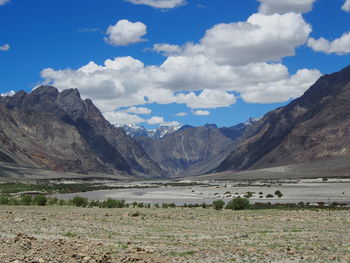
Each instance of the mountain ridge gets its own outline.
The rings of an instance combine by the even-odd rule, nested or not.
[[[115,171],[123,171],[127,173],[144,174],[149,174],[155,176],[161,176],[162,172],[159,166],[152,160],[148,156],[139,144],[130,137],[126,135],[124,131],[111,125],[89,99],[82,100],[78,90],[74,89],[65,90],[59,93],[56,88],[49,86],[41,86],[29,93],[21,91],[12,96],[2,97],[0,102],[11,112],[18,112],[24,115],[31,113],[36,114],[39,116],[46,115],[44,118],[49,124],[52,120],[58,122],[62,125],[67,125],[73,129],[78,133],[82,142],[80,144],[86,145],[87,154],[91,154],[96,161],[91,163],[102,163],[104,172],[112,173]],[[95,173],[98,169],[86,169]],[[51,134],[41,134],[43,138]],[[5,126],[2,130],[6,130]]]
[[[218,172],[230,170],[237,170],[256,169],[314,161],[318,160],[336,158],[347,154],[350,150],[350,140],[348,140],[350,133],[350,122],[347,117],[350,113],[350,65],[339,72],[331,74],[324,75],[301,96],[285,106],[277,109],[268,113],[247,130],[241,139],[241,143],[234,149],[227,159],[223,161],[215,171]]]

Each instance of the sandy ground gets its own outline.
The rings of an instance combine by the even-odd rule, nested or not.
[[[350,262],[350,211],[295,210],[289,211],[272,210],[250,211],[216,211],[212,209],[132,209],[112,209],[61,207],[0,207],[0,263],[43,263],[47,262],[60,263],[80,262],[91,263],[138,262]]]

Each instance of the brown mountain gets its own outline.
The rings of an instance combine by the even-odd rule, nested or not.
[[[242,134],[246,127],[244,123],[228,128],[218,128],[212,124],[208,124],[202,127],[185,126],[170,134],[158,139],[143,137],[134,137],[142,146],[153,160],[157,161],[169,177],[180,177],[194,175],[203,174],[217,167],[227,156],[235,144],[235,140]]]
[[[11,97],[1,97],[0,104],[0,160],[34,167],[46,168],[55,170],[87,173],[98,172],[113,173],[121,171],[127,173],[140,175],[161,176],[162,170],[147,154],[137,142],[130,137],[126,135],[124,131],[111,125],[89,99],[82,100],[78,91],[74,89],[64,90],[60,94],[56,88],[48,86],[42,86],[29,93],[22,91]]]
[[[341,71],[333,74],[323,76],[302,96],[284,107],[279,108],[267,114],[253,125],[249,127],[240,139],[240,142],[227,159],[224,160],[215,171],[237,170],[254,169],[302,163],[319,160],[327,160],[349,155],[350,149],[350,66]]]

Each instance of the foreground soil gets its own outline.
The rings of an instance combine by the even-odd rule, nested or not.
[[[133,209],[112,209],[61,207],[18,207],[0,206],[0,263],[76,263],[153,262],[314,262],[350,262],[350,211],[294,210],[287,211],[275,210],[245,211],[215,211],[211,209]]]

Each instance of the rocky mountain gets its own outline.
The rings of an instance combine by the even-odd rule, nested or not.
[[[243,133],[247,125],[241,124],[228,128],[219,128],[213,124],[209,124],[199,127],[185,126],[170,134],[159,139],[154,139],[146,137],[135,137],[153,160],[157,161],[169,177],[179,177],[202,174],[207,172],[218,166],[228,155],[236,143],[237,138]]]
[[[339,72],[321,77],[304,95],[285,106],[268,113],[265,116],[248,127],[240,139],[240,143],[233,149],[232,153],[214,171],[238,170],[253,169],[303,163],[319,160],[328,160],[350,155],[350,66]]]
[[[159,139],[172,133],[176,131],[182,127],[180,126],[163,126],[163,125],[157,128],[158,129],[149,130],[142,126],[132,125],[124,125],[120,127],[126,132],[126,134],[131,136],[132,137],[146,137],[154,139]]]
[[[0,98],[0,160],[39,168],[46,168],[61,171],[67,171],[87,173],[96,172],[112,173],[122,171],[130,174],[154,176],[162,176],[162,171],[158,164],[151,159],[139,144],[124,132],[121,128],[117,128],[111,125],[89,99],[83,101],[77,89],[64,90],[60,93],[56,88],[48,86],[42,86],[29,93],[22,91],[14,95]]]

